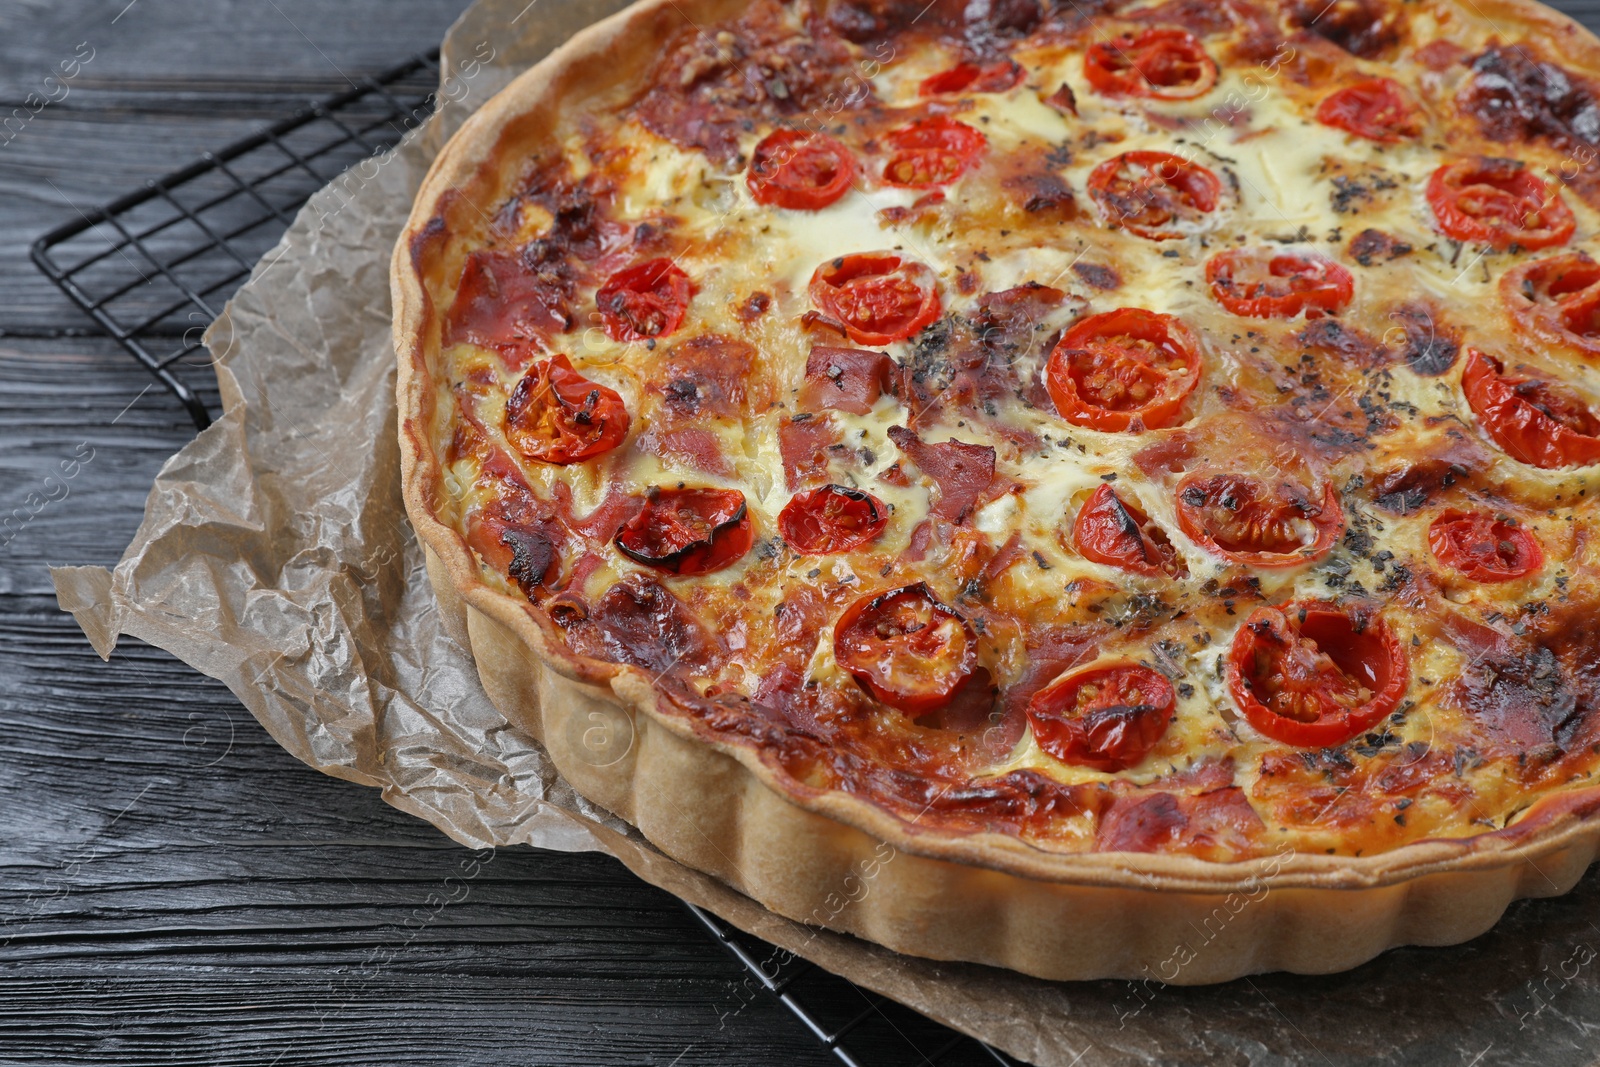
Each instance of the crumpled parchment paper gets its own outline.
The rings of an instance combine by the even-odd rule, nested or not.
[[[905,958],[865,942],[790,922],[656,851],[630,826],[584,800],[560,779],[539,744],[505,719],[485,697],[469,654],[443,627],[400,496],[387,271],[389,253],[431,158],[470,111],[583,25],[625,5],[621,0],[479,0],[458,20],[444,43],[442,111],[395,152],[355,168],[314,197],[208,333],[226,413],[163,466],[150,495],[144,521],[116,570],[69,566],[53,570],[60,605],[74,614],[98,653],[108,657],[121,633],[149,641],[226,684],[281,745],[307,764],[336,777],[380,788],[386,801],[426,820],[463,845],[607,851],[649,882],[711,910],[750,933],[1039,1065],[1238,1062],[1264,1064],[1319,1054],[1329,1065],[1404,1055],[1404,1046],[1426,1039],[1445,1063],[1471,1059],[1474,1027],[1442,1016],[1432,1025],[1345,1025],[1334,1012],[1317,1012],[1325,981],[1276,975],[1204,990],[1131,982],[1053,984],[994,969]],[[743,1002],[734,995],[708,1011],[708,1021]],[[1360,1012],[1360,994],[1346,988],[1343,1004]]]

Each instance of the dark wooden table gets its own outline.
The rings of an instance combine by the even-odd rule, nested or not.
[[[746,990],[743,974],[673,901],[603,857],[509,849],[493,854],[462,898],[434,915],[432,901],[471,854],[364,789],[310,771],[278,748],[223,687],[159,651],[128,640],[105,665],[55,603],[45,564],[114,563],[137,525],[153,474],[194,433],[186,413],[31,267],[26,248],[42,232],[314,99],[436,43],[464,0],[215,0],[205,5],[156,0],[0,0],[0,1064],[745,1064],[817,1066],[834,1062],[770,999]],[[1500,1063],[1520,1045],[1514,1022],[1527,1001],[1481,1006],[1513,1021],[1482,1064]],[[1587,918],[1568,914],[1594,896],[1587,890],[1547,908],[1586,938]],[[1553,1063],[1583,1063],[1588,1028],[1563,1014],[1579,1033]],[[1600,25],[1600,0],[1574,0],[1563,6]],[[91,451],[93,456],[63,488],[51,475]],[[1507,953],[1503,932],[1459,952]],[[1237,1063],[1276,1060],[1238,1047]],[[1362,972],[1383,979],[1395,955]],[[1405,1062],[1444,1063],[1420,1049]],[[62,63],[77,74],[62,88]]]
[[[26,248],[42,232],[308,101],[437,43],[464,0],[217,0],[204,4],[7,0],[0,7],[0,514],[0,654],[0,1063],[395,1064],[831,1064],[777,1002],[743,991],[741,971],[672,900],[604,857],[502,849],[470,884],[470,894],[424,924],[431,897],[470,854],[368,790],[312,772],[279,749],[225,689],[162,652],[129,640],[104,664],[54,602],[45,564],[114,563],[139,521],[147,488],[162,462],[194,434],[185,412],[33,269]],[[94,449],[63,497],[47,476]],[[61,93],[59,64],[93,53]],[[57,99],[30,115],[28,93]]]

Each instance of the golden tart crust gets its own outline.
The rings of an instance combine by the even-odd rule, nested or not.
[[[780,914],[857,934],[905,953],[994,964],[1051,979],[1142,977],[1193,985],[1276,968],[1317,974],[1351,967],[1396,944],[1453,944],[1488,929],[1513,898],[1565,893],[1596,855],[1600,789],[1577,784],[1546,790],[1487,828],[1409,840],[1363,854],[1315,851],[1266,836],[1249,849],[1190,844],[1177,851],[1121,851],[1083,845],[1052,849],[1018,831],[1038,817],[1048,821],[1083,797],[1043,775],[1011,787],[1000,816],[980,803],[975,817],[948,803],[948,785],[886,797],[805,774],[777,733],[667,673],[577,651],[552,621],[548,603],[534,605],[508,576],[490,573],[470,545],[446,446],[461,424],[444,319],[464,266],[462,235],[484,232],[490,212],[513,200],[526,179],[525,163],[570,138],[584,113],[618,109],[646,89],[662,45],[690,22],[708,28],[739,15],[745,4],[646,0],[580,34],[481,108],[446,147],[421,189],[392,265],[404,493],[443,610],[473,651],[486,689],[502,712],[540,737],[573,787],[635,825],[668,856],[725,880]],[[1513,29],[1570,70],[1600,73],[1600,44],[1575,25],[1535,3],[1501,2],[1464,9],[1433,3],[1427,10]],[[1109,790],[1105,775],[1069,784]]]

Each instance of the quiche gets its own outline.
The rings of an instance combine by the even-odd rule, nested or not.
[[[1121,976],[1204,983],[1264,969],[1336,971],[1396,944],[1457,942],[1487,929],[1513,897],[1565,892],[1595,856],[1600,755],[1600,559],[1593,492],[1600,488],[1600,248],[1600,42],[1563,17],[1524,0],[754,0],[646,0],[574,38],[481,109],[447,145],[424,184],[392,262],[404,492],[438,592],[504,715],[538,734],[575,788],[630,821],[669,856],[721,878],[776,911],[923,956],[993,963],[1052,979]]]

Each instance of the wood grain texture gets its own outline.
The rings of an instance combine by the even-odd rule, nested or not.
[[[666,1064],[694,1045],[690,1063],[736,1064],[756,1054],[804,1064],[827,1062],[777,1004],[742,993],[742,974],[670,899],[605,857],[511,849],[480,857],[381,802],[375,792],[314,773],[280,750],[223,687],[155,649],[130,640],[102,664],[48,593],[47,562],[112,562],[138,522],[148,481],[191,431],[163,393],[139,394],[146,379],[112,344],[90,340],[11,346],[0,359],[0,503],[16,501],[86,439],[95,450],[64,498],[48,503],[0,553],[0,738],[0,1063],[435,1063]]]
[[[436,43],[459,9],[459,0],[365,0],[328,6],[305,0],[51,4],[0,3],[0,117],[21,106],[83,41],[96,50],[65,98],[42,109],[0,151],[0,552],[0,1063],[393,1064],[831,1063],[780,1006],[743,990],[743,972],[668,898],[605,857],[504,849],[462,872],[475,856],[365,789],[312,772],[279,749],[220,684],[133,640],[102,664],[52,598],[47,563],[114,563],[138,524],[151,478],[193,431],[184,413],[31,266],[26,249],[41,232],[305,104]]]
[[[85,41],[96,51],[65,99],[40,111],[0,152],[0,578],[0,1064],[281,1064],[822,1065],[832,1062],[779,1006],[745,986],[743,973],[666,897],[604,857],[508,849],[480,859],[363,789],[310,771],[278,748],[220,684],[133,640],[103,665],[51,596],[46,564],[113,563],[137,526],[149,484],[162,462],[193,434],[186,414],[27,263],[26,248],[43,231],[315,98],[437,42],[463,0],[215,0],[203,6],[144,0],[0,0],[0,117],[19,106]],[[1286,1033],[1315,1034],[1301,1058],[1346,1064],[1328,1002],[1348,1010],[1351,1035],[1389,1028],[1436,1003],[1451,1004],[1460,1039],[1483,1067],[1535,1059],[1545,1067],[1592,1063],[1600,998],[1592,964],[1575,983],[1556,979],[1577,948],[1600,947],[1600,879],[1592,875],[1567,899],[1518,903],[1495,933],[1455,950],[1400,950],[1343,977],[1260,980],[1261,996]],[[1284,1063],[1292,1059],[1228,1030],[1236,986],[1185,992],[1184,1010],[1216,1022],[1199,1049],[1173,1050],[1171,1062]],[[863,1008],[858,994],[819,982],[806,991],[837,1020]],[[1396,1052],[1405,1064],[1468,1064],[1451,1050],[1419,1043]],[[870,1040],[885,1066],[917,1062]],[[1600,1],[1569,9],[1600,18]]]

